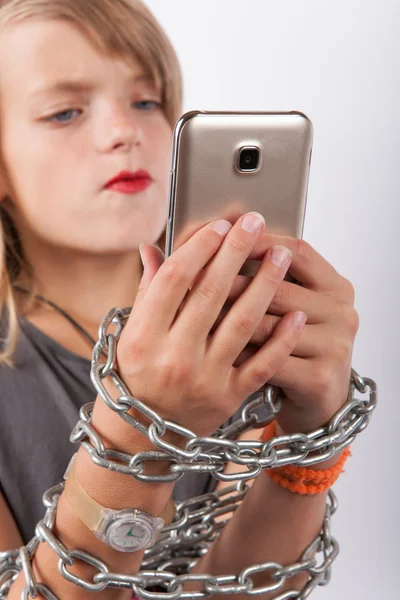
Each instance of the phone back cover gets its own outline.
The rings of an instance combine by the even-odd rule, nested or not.
[[[223,217],[233,222],[242,214],[248,211],[259,211],[266,219],[266,231],[275,234],[302,238],[303,231],[313,136],[312,124],[304,114],[296,112],[286,113],[204,113],[195,112],[184,115],[175,128],[174,137],[173,163],[166,246],[167,257],[199,228],[215,218]],[[257,146],[260,150],[261,161],[257,171],[248,173],[240,172],[237,167],[238,153],[243,146]]]

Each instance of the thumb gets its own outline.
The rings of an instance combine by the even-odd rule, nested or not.
[[[165,260],[165,256],[162,250],[158,246],[141,244],[139,250],[143,266],[143,271],[142,278],[140,282],[135,302],[135,307],[143,299],[156,273]]]

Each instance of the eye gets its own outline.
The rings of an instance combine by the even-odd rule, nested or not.
[[[156,109],[161,107],[161,103],[156,101],[150,100],[145,100],[141,101],[133,102],[133,107],[139,110],[148,111]]]
[[[53,115],[48,118],[49,121],[53,121],[61,123],[67,123],[71,121],[75,115],[82,112],[76,109],[66,109],[68,110],[61,111]]]

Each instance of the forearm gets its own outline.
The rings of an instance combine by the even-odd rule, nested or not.
[[[148,483],[96,466],[84,450],[80,448],[76,462],[76,475],[82,486],[93,498],[105,506],[116,509],[135,507],[146,511],[155,516],[161,513],[172,494],[173,483]],[[124,553],[115,550],[97,539],[74,513],[63,492],[59,501],[54,532],[68,549],[82,549],[104,561],[112,572],[134,574],[139,570],[144,551]],[[93,415],[93,425],[107,446],[134,454],[144,450],[154,450],[152,443],[144,436],[136,432],[100,401],[95,404]],[[89,592],[67,581],[58,571],[58,557],[46,543],[40,544],[33,561],[33,566],[38,582],[46,585],[62,600],[93,600],[93,592]],[[107,588],[103,592],[94,594],[100,600],[130,600],[132,591]],[[91,582],[96,570],[78,560],[73,566],[67,568],[71,572]],[[12,587],[8,596],[9,600],[19,600],[21,592],[25,585],[25,578],[22,572]],[[166,472],[168,467],[167,463],[158,463],[146,469],[146,473],[155,472]],[[173,443],[178,442],[171,436],[167,439]]]
[[[326,507],[327,493],[311,496],[294,493],[283,488],[272,481],[263,471],[258,475],[248,493],[220,535],[211,546],[207,554],[201,558],[191,573],[207,573],[215,575],[237,574],[247,567],[270,561],[286,566],[297,562],[305,549],[320,531],[323,521]],[[288,579],[284,586],[277,591],[261,596],[266,600],[288,589],[301,589],[309,578],[307,573],[301,573]],[[273,583],[265,572],[251,575],[255,588]],[[185,590],[202,590],[202,584],[195,583],[186,585]],[[330,468],[339,458],[334,457],[317,468]],[[246,595],[234,595],[235,600],[245,599]]]

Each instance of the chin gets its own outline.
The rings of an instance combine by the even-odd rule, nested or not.
[[[165,242],[165,226],[157,229],[157,230],[137,232],[137,230],[130,235],[124,235],[116,234],[112,237],[109,233],[104,239],[98,240],[98,245],[93,243],[91,250],[103,254],[108,254],[112,255],[125,254],[132,252],[137,252],[140,244],[159,245],[164,252]]]
[[[153,206],[151,211],[147,210],[136,211],[127,215],[108,214],[105,210],[100,219],[98,215],[84,220],[91,225],[69,230],[69,241],[65,239],[65,230],[63,236],[59,236],[59,240],[63,237],[70,249],[80,252],[104,255],[108,254],[113,255],[137,252],[140,244],[154,244],[163,243],[165,235],[167,221],[166,208],[158,206]]]

